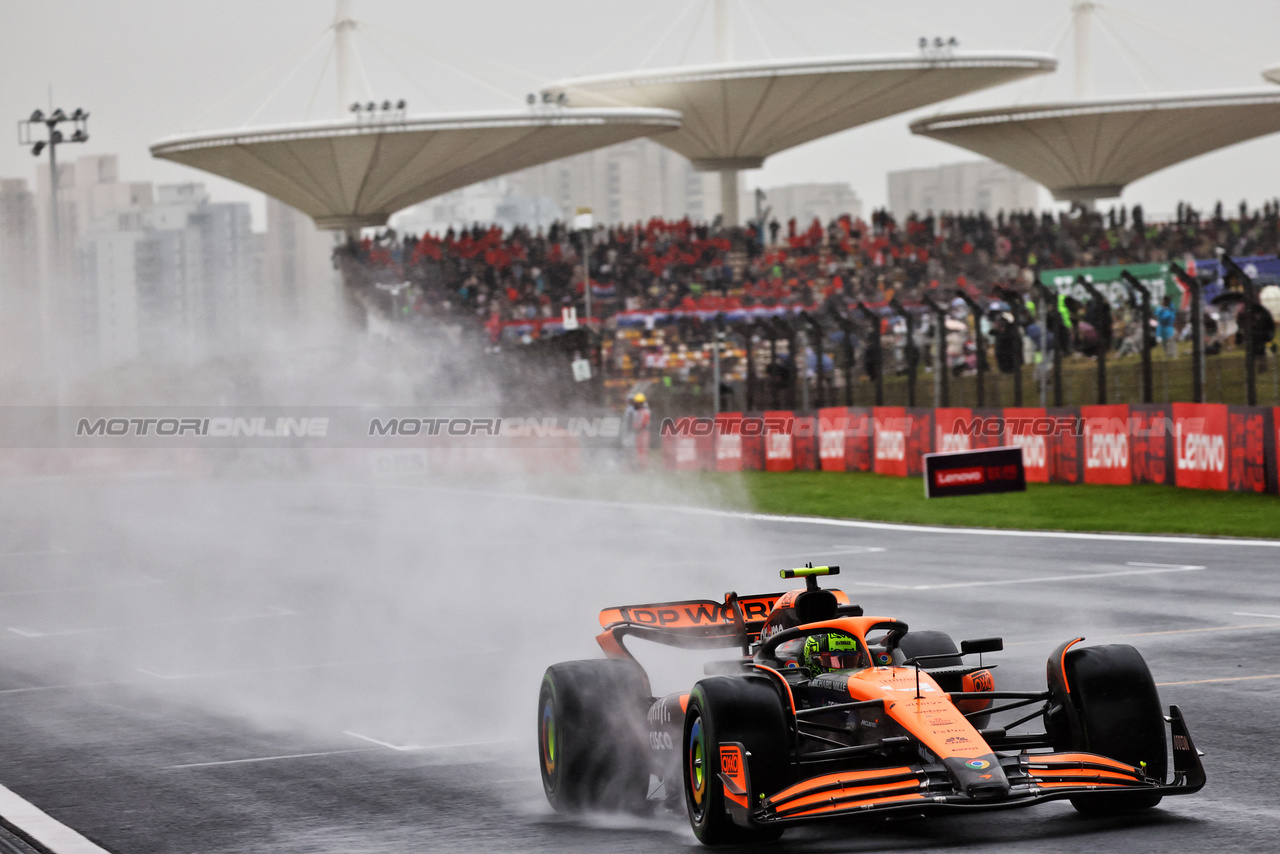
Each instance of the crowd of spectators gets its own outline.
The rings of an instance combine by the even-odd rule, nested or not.
[[[1270,255],[1280,250],[1280,200],[1251,211],[1243,201],[1230,217],[1219,203],[1211,214],[1180,203],[1175,216],[1149,222],[1141,205],[1097,211],[912,215],[900,223],[886,210],[873,211],[868,221],[846,215],[826,223],[770,222],[736,229],[682,220],[595,227],[586,246],[593,324],[613,335],[613,368],[628,375],[667,372],[673,365],[706,367],[709,314],[760,311],[849,313],[858,301],[875,308],[895,299],[902,305],[919,306],[926,295],[950,296],[959,291],[986,298],[1029,292],[1039,270],[1213,258],[1219,248],[1232,256]],[[410,323],[446,318],[470,324],[495,346],[526,344],[560,332],[562,311],[570,306],[585,321],[584,235],[557,223],[545,230],[480,226],[421,236],[388,230],[340,248],[335,254],[348,284],[374,295],[389,311]],[[960,370],[973,363],[971,335],[959,334],[951,359]],[[1114,339],[1118,348],[1126,337],[1122,329]],[[896,332],[890,319],[884,331]]]

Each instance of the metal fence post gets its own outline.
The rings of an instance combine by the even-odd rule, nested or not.
[[[880,323],[880,317],[862,302],[857,302],[857,308],[867,318],[871,330],[869,347],[873,348],[876,355],[873,375],[875,406],[884,406],[883,370],[884,360],[881,346]]]

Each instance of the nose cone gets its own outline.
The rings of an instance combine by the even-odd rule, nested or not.
[[[951,757],[944,760],[958,790],[978,800],[1003,797],[1009,795],[1010,785],[994,754],[987,754],[982,756],[969,758]]]

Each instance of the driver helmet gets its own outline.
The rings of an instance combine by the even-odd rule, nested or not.
[[[632,401],[637,407],[646,403],[646,396],[642,393],[638,393],[633,396]]]
[[[812,635],[805,640],[803,657],[804,665],[813,676],[837,670],[850,670],[869,666],[867,657],[856,638],[842,633],[832,633]]]

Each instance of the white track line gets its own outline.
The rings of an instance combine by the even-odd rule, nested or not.
[[[1232,615],[1262,618],[1276,619],[1280,620],[1280,615],[1245,612],[1232,612]]]
[[[1203,570],[1207,567],[1190,565],[1169,568],[1149,569],[1138,569],[1100,573],[1092,573],[984,581],[962,582],[942,584],[905,586],[906,590],[932,590],[1036,583],[1059,582],[1115,577],[1187,572]]]
[[[379,751],[382,747],[371,747],[367,748],[355,748],[329,751],[257,757],[229,760],[182,764],[166,766],[166,769],[179,769],[209,767],[256,763],[285,760]]]
[[[420,746],[397,746],[346,731],[345,734],[374,743],[376,747],[344,749],[329,751],[257,757],[164,766],[168,769],[180,769],[210,767],[329,756],[381,751],[388,749],[399,752],[413,752],[487,746],[505,743],[500,741],[486,741],[451,744]]]
[[[47,549],[7,552],[0,553],[0,559],[14,557],[50,556],[70,553],[67,549],[59,546],[53,546]]]
[[[162,622],[146,624],[124,625],[105,627],[44,632],[28,630],[16,627],[9,627],[7,631],[26,638],[59,637],[158,628],[181,627],[252,621],[287,616],[296,616],[298,612],[269,605],[270,613],[196,620]]]
[[[344,735],[375,744],[394,751],[415,751],[423,749],[421,745],[396,745],[351,731],[342,731]]]
[[[157,679],[168,681],[174,681],[249,675],[317,669],[404,663],[422,661],[432,657],[427,655],[393,657],[382,659],[357,659],[307,664],[283,665],[270,667],[246,669],[235,669],[189,673],[163,674],[135,666],[136,671]]]
[[[115,680],[113,681],[99,681],[75,683],[69,683],[54,685],[31,686],[18,688],[0,689],[0,695],[18,694],[71,689],[138,684],[140,680]]]
[[[146,576],[140,576],[145,580],[133,582],[123,582],[112,584],[50,588],[44,588],[10,591],[0,591],[0,597],[14,597],[32,595],[63,593],[92,592],[107,590],[146,587],[163,584],[162,580]]]
[[[808,550],[807,555],[814,558],[820,556],[842,556],[858,554],[867,554],[882,553],[888,550],[884,547],[839,545],[829,548],[818,548]],[[784,553],[774,554],[752,554],[745,556],[740,560],[761,561],[786,560],[792,559],[796,556],[794,551]],[[687,566],[702,566],[707,563],[704,559],[678,561],[661,561],[655,562],[650,566],[668,568]]]
[[[0,816],[54,854],[110,854],[106,850],[71,828],[63,824],[6,788],[0,786]]]
[[[973,528],[917,525],[805,516],[794,516],[723,510],[701,507],[585,499],[531,494],[400,484],[374,484],[354,482],[356,486],[393,490],[432,491],[480,497],[517,499],[596,507],[606,506],[620,509],[657,511],[774,523],[811,525],[915,533],[1048,539],[1093,540],[1101,541],[1280,548],[1280,540],[1164,535]]]
[[[1160,683],[1156,683],[1158,687],[1226,682],[1232,682],[1271,679],[1280,678],[1280,674],[1270,674],[1268,675],[1263,675],[1236,677],[1213,678],[1207,679]]]

